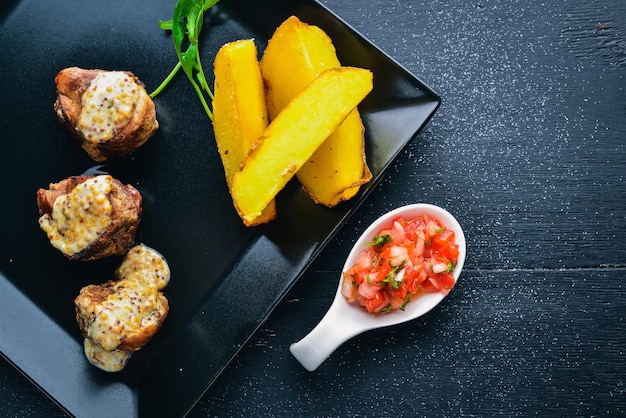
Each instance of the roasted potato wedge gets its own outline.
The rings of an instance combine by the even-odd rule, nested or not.
[[[291,16],[278,27],[271,38],[261,60],[261,71],[266,87],[266,97],[269,119],[274,119],[288,104],[297,95],[323,70],[340,66],[332,41],[321,28],[301,22],[296,16]],[[371,179],[372,175],[366,163],[364,141],[364,129],[359,112],[355,107],[345,120],[313,154],[298,171],[297,178],[314,201],[331,207],[354,196],[362,185]]]
[[[314,152],[336,129],[373,88],[372,73],[368,70],[350,67],[339,67],[326,70],[321,73],[284,108],[268,126],[248,157],[244,160],[242,169],[234,175],[231,191],[235,206],[246,223],[256,219],[276,195],[311,156]]]
[[[216,55],[214,62],[214,75],[215,73],[213,108],[213,123],[215,138],[229,188],[231,190],[233,177],[256,142],[262,135],[268,124],[268,119],[263,84],[257,58],[257,51],[254,41],[249,39],[232,42],[222,46]],[[255,218],[248,217],[244,221],[246,225],[251,226],[268,222],[275,218],[276,214],[275,201],[271,200],[259,216]]]

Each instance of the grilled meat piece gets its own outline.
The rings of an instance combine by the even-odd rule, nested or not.
[[[78,138],[83,149],[96,161],[101,162],[113,157],[119,157],[128,155],[141,146],[152,136],[158,127],[154,103],[137,77],[129,71],[111,71],[95,69],[82,69],[75,66],[60,71],[55,78],[57,97],[53,107],[60,121]]]
[[[83,288],[75,300],[76,318],[85,340],[85,353],[91,363],[107,371],[116,371],[122,368],[132,352],[136,351],[149,341],[160,328],[169,311],[168,301],[161,291],[169,283],[170,271],[166,261],[158,252],[144,245],[137,245],[127,253],[124,260],[116,272],[116,281],[112,280],[100,285],[89,285]]]
[[[138,190],[130,185],[125,185],[107,174],[73,176],[56,183],[49,184],[49,189],[39,189],[37,193],[37,204],[40,216],[39,221],[40,226],[46,233],[52,245],[72,260],[92,260],[114,255],[124,255],[133,244],[142,213],[142,198]]]

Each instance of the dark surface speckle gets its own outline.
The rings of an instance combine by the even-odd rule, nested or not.
[[[391,1],[323,0],[326,5],[443,96],[442,106],[425,130],[405,149],[371,196],[304,275],[190,413],[189,417],[224,416],[570,416],[625,416],[626,312],[623,278],[626,273],[626,211],[623,204],[626,193],[626,93],[626,3],[618,1],[442,1]],[[344,259],[352,244],[369,223],[388,210],[413,201],[442,205],[459,219],[468,241],[468,257],[459,283],[439,307],[414,322],[363,334],[342,345],[314,373],[303,370],[287,349],[316,325],[332,301]],[[0,416],[62,416],[59,409],[7,363],[0,366]]]

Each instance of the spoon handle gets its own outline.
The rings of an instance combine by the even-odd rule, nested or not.
[[[314,329],[299,341],[290,345],[290,351],[295,358],[301,363],[303,367],[309,371],[313,371],[338,347],[353,336],[353,332],[350,332],[349,328],[343,327],[337,317],[337,310],[332,307]]]

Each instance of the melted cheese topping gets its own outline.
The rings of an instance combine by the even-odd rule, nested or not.
[[[112,221],[112,207],[109,197],[111,190],[112,177],[108,175],[101,175],[89,179],[75,187],[70,193],[60,196],[54,201],[52,213],[42,215],[39,220],[40,228],[45,231],[52,245],[65,254],[72,255],[81,252],[97,240],[104,231],[108,228]]]
[[[144,245],[137,245],[130,250],[116,272],[116,278],[121,279],[128,278],[134,275],[140,275],[142,279],[148,282],[159,290],[163,289],[169,283],[170,273],[169,267],[163,256],[154,250]]]
[[[132,352],[120,350],[115,350],[107,351],[88,338],[84,338],[84,352],[90,363],[99,368],[106,371],[113,372],[119,371],[123,369],[132,354]]]
[[[139,92],[140,88],[133,78],[121,71],[103,71],[98,73],[82,96],[82,106],[77,127],[87,141],[98,143],[107,141],[114,137],[130,120],[133,111],[139,99]]]
[[[91,346],[95,347],[85,351],[89,361],[104,370],[111,371],[117,371],[121,354],[116,353],[123,338],[130,334],[151,326],[158,326],[157,310],[161,291],[169,283],[170,273],[169,267],[163,257],[153,249],[139,244],[131,249],[116,272],[119,281],[114,285],[113,292],[95,309],[95,319],[87,333]],[[109,355],[102,352],[114,353]]]
[[[127,334],[137,331],[155,321],[150,317],[158,303],[158,290],[137,275],[121,281],[114,286],[114,292],[108,296],[96,312],[96,317],[88,332],[88,336],[105,350],[115,350]]]

